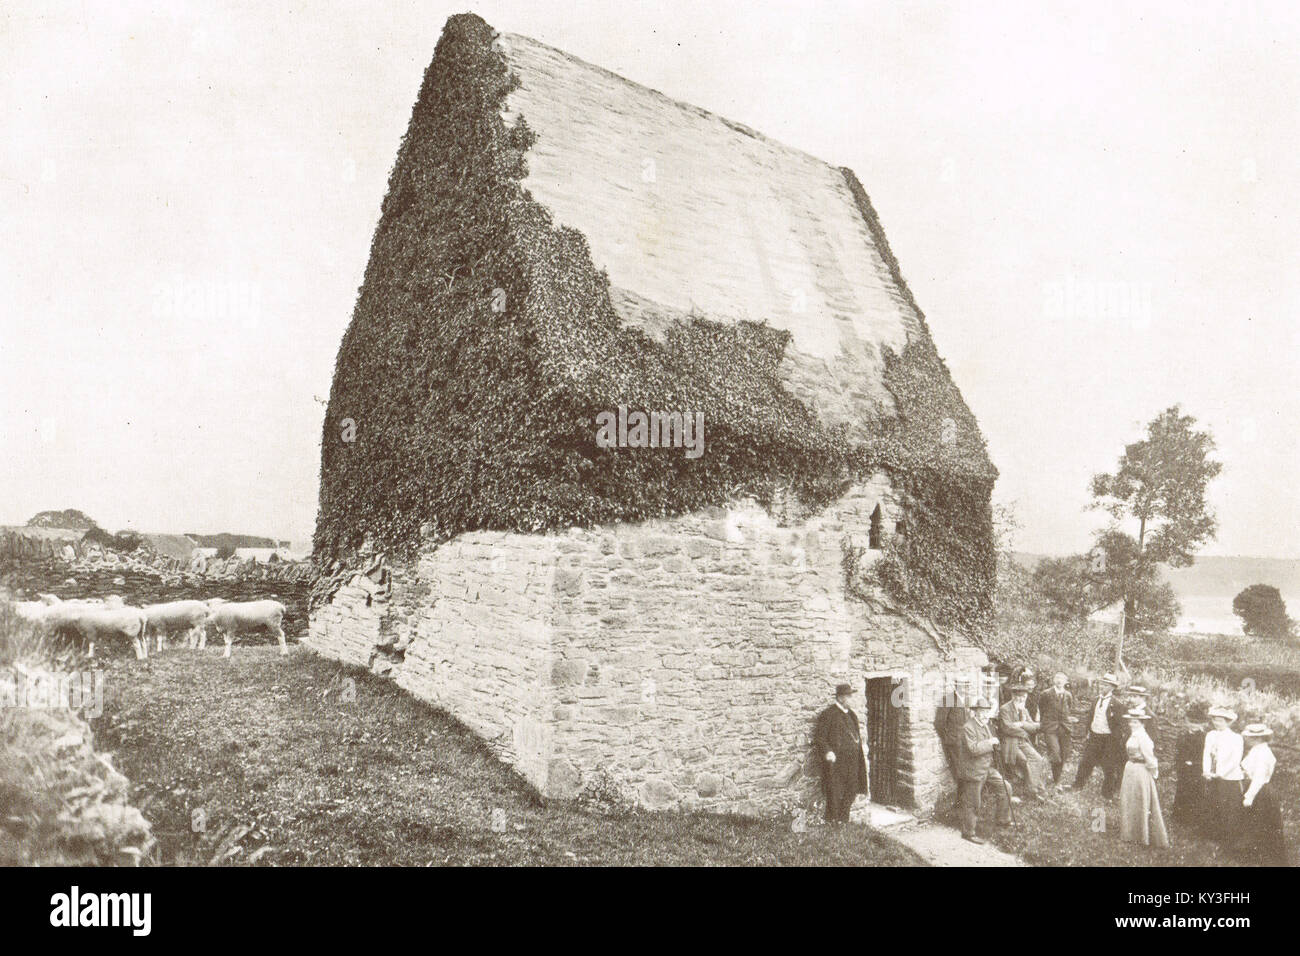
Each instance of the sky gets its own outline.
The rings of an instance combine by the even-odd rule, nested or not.
[[[1295,486],[1300,418],[1300,4],[1234,3],[752,3],[516,2],[454,6],[431,2],[167,4],[15,0],[0,8],[0,466],[0,523],[23,523],[39,509],[78,507],[112,530],[249,532],[303,541],[315,526],[321,425],[338,345],[351,315],[393,159],[446,16],[471,8],[499,30],[525,34],[858,173],[1001,473],[994,500],[1015,510],[1019,550],[1054,553],[1083,550],[1102,519],[1087,509],[1089,476],[1107,469],[1161,409],[1178,402],[1214,434],[1225,469],[1210,489],[1221,532],[1205,553],[1300,557],[1300,499]]]

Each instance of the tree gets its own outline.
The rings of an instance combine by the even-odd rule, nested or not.
[[[1035,568],[1032,577],[1032,583],[1035,593],[1043,603],[1050,617],[1064,621],[1081,621],[1098,606],[1093,579],[1086,556],[1076,555],[1066,557],[1042,559]]]
[[[1088,555],[1089,591],[1096,608],[1108,606],[1122,600],[1125,606],[1125,632],[1167,630],[1175,625],[1181,613],[1181,607],[1172,586],[1164,580],[1158,564],[1150,560],[1143,560],[1137,540],[1119,530],[1111,529],[1099,533],[1094,550]]]
[[[1293,634],[1294,623],[1288,616],[1285,603],[1278,588],[1263,584],[1253,584],[1242,590],[1233,600],[1233,612],[1242,618],[1244,634],[1282,641]]]
[[[61,511],[42,511],[33,516],[26,524],[30,527],[41,527],[87,531],[98,527],[96,522],[79,510],[73,509],[66,509]]]
[[[1093,506],[1110,514],[1114,524],[1098,536],[1098,548],[1103,560],[1098,572],[1108,580],[1108,589],[1125,603],[1127,633],[1177,616],[1177,602],[1168,586],[1161,581],[1157,565],[1162,562],[1178,568],[1192,564],[1197,549],[1216,535],[1217,522],[1205,499],[1208,483],[1221,472],[1222,464],[1211,457],[1216,445],[1209,432],[1196,429],[1197,421],[1174,404],[1148,423],[1146,438],[1127,445],[1113,474],[1096,474],[1092,480]]]

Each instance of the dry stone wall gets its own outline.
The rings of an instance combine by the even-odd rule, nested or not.
[[[926,812],[950,783],[933,729],[934,675],[983,665],[985,656],[891,610],[882,594],[867,603],[845,592],[844,548],[861,548],[868,563],[879,553],[867,547],[871,513],[879,503],[888,535],[901,515],[886,477],[878,475],[811,520],[781,523],[752,502],[675,518],[541,535],[477,531],[423,551],[417,560],[380,580],[359,573],[314,614],[307,643],[321,653],[391,675],[400,686],[458,716],[549,797],[572,797],[597,774],[610,774],[648,808],[683,807],[761,813],[814,805],[818,784],[809,746],[814,718],[840,680],[862,688],[868,676],[907,678],[909,693],[899,695],[898,801]]]

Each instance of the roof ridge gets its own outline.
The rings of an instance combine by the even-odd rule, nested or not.
[[[521,40],[542,48],[593,71],[604,74],[624,84],[651,94],[684,111],[695,114],[703,118],[719,122],[733,130],[791,153],[797,154],[837,172],[843,168],[834,163],[768,135],[752,127],[686,101],[677,99],[629,78],[610,69],[591,62],[562,49],[523,34],[498,31],[496,37],[511,41]]]

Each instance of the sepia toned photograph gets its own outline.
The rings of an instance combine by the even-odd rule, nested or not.
[[[1300,398],[1300,8],[1284,1],[1111,4],[955,0],[757,3],[506,3],[15,2],[0,10],[0,443],[0,863],[13,886],[52,866],[24,923],[165,938],[166,893],[258,869],[258,886],[294,893],[290,868],[880,868],[920,892],[958,892],[969,877],[935,868],[1001,868],[1026,908],[1049,902],[1066,869],[1093,893],[1096,928],[1250,929],[1264,923],[1245,881],[1284,888],[1300,826]]]

